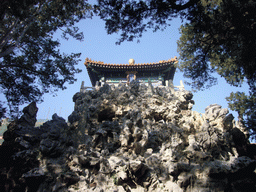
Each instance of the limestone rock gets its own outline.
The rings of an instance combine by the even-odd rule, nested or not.
[[[194,103],[192,93],[183,89],[175,91],[173,87],[159,86],[155,87],[149,82],[149,86],[133,81],[128,85],[121,83],[116,87],[105,84],[92,90],[84,90],[74,95],[73,100],[75,104],[74,110],[68,118],[69,124],[55,114],[50,121],[46,122],[39,128],[34,127],[37,109],[34,102],[23,110],[24,114],[20,119],[10,124],[4,135],[5,140],[0,149],[1,162],[0,167],[1,174],[0,191],[62,191],[195,191],[256,191],[256,175],[255,146],[248,143],[248,133],[240,121],[235,123],[233,115],[216,103],[207,107],[204,115],[191,110]]]

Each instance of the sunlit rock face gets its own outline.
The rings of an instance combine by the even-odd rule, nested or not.
[[[106,85],[94,89],[76,93],[73,98],[75,105],[74,110],[68,118],[68,125],[63,118],[53,115],[53,119],[45,123],[39,129],[32,126],[36,106],[33,105],[31,110],[24,110],[25,118],[10,125],[4,136],[6,140],[0,150],[2,155],[3,150],[9,149],[7,157],[11,163],[6,163],[0,167],[2,171],[0,187],[5,190],[20,189],[26,191],[185,191],[254,191],[256,182],[254,170],[256,165],[254,147],[248,143],[246,130],[240,122],[235,122],[233,117],[227,110],[216,104],[208,106],[205,110],[205,114],[201,114],[191,110],[194,104],[192,92],[184,90],[175,90],[165,86],[158,87],[148,86],[132,81],[129,85],[121,84],[117,87]]]

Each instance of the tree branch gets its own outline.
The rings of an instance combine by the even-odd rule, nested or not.
[[[24,65],[20,66],[22,65],[12,64],[10,65],[0,66],[0,70],[4,71],[1,69],[6,68],[10,68],[15,67],[27,70],[31,72],[39,75],[43,75],[44,74],[37,71],[29,69],[31,68],[25,67]]]
[[[38,8],[36,10],[29,18],[24,20],[23,22],[22,20],[18,26],[19,19],[16,19],[16,20],[12,27],[8,30],[7,31],[5,35],[1,38],[0,43],[0,58],[10,54],[15,48],[19,46],[21,39],[22,39],[29,28],[33,23],[36,17],[42,10],[42,5],[44,4],[39,4]],[[23,25],[24,27],[24,28],[21,33],[17,39],[16,41],[14,38],[14,43],[8,48],[4,51],[2,52],[3,47],[7,45],[8,41],[14,36],[12,35],[17,33],[15,32],[22,28]]]
[[[9,48],[4,51],[0,53],[0,58],[5,56],[11,53],[15,48],[16,47],[18,47],[22,38],[23,38],[25,34],[31,25],[32,25],[34,19],[33,17],[35,16],[31,16],[28,20],[28,25],[26,25],[26,26],[23,30],[21,34],[18,38],[13,44],[13,45],[9,47]],[[6,45],[8,41],[9,41],[11,37],[10,37],[11,35],[10,34],[15,32],[9,31],[9,34],[5,35],[9,38],[5,40],[4,44]],[[23,24],[21,23],[17,28],[16,30],[15,28],[16,31],[20,29],[18,28],[22,28],[20,26]]]
[[[178,4],[178,5],[173,2],[173,0],[168,1],[170,2],[172,8],[178,10],[176,11],[180,11],[188,8],[194,5],[200,1],[201,0],[191,0],[185,4],[184,5]]]

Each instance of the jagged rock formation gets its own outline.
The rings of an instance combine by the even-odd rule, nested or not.
[[[117,88],[106,85],[74,94],[75,110],[68,118],[69,124],[62,118],[54,114],[52,120],[45,123],[39,128],[34,128],[35,116],[37,109],[34,103],[30,104],[24,111],[24,115],[20,120],[9,125],[8,129],[4,136],[5,141],[1,147],[1,160],[5,163],[0,166],[1,172],[0,190],[15,191],[141,191],[251,191],[256,189],[256,176],[254,171],[256,164],[253,148],[248,141],[248,134],[242,124],[233,120],[234,118],[227,110],[216,104],[207,107],[204,115],[191,110],[194,103],[192,93],[185,90],[174,91],[168,87],[161,87],[145,86],[133,81],[129,86],[121,84]],[[2,155],[5,149],[7,154],[4,159]]]

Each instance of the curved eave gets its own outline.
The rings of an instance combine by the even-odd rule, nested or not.
[[[170,62],[170,63],[159,64],[145,65],[124,65],[120,66],[114,65],[107,66],[109,65],[102,65],[90,63],[89,62],[86,66],[87,70],[88,68],[92,68],[98,71],[102,71],[100,72],[107,71],[121,71],[119,72],[126,71],[144,71],[161,70],[165,70],[173,66],[174,66],[174,62]]]
[[[106,74],[110,72],[115,72],[115,74],[119,73],[123,73],[124,74],[128,71],[133,71],[142,72],[142,71],[146,73],[149,72],[154,72],[163,73],[164,75],[165,80],[169,79],[173,79],[176,68],[174,66],[175,63],[178,62],[176,56],[174,59],[170,59],[166,61],[161,61],[157,63],[137,64],[129,65],[131,64],[106,64],[102,62],[93,61],[90,59],[86,58],[85,65],[87,69],[92,85],[95,86],[97,80],[98,82],[99,80],[99,74]]]
[[[127,64],[110,64],[99,61],[95,61],[88,58],[87,57],[84,64],[87,66],[89,65],[97,67],[108,68],[122,68],[126,67],[131,68],[136,67],[134,68],[143,67],[160,66],[164,66],[169,64],[170,63],[174,63],[178,62],[177,57],[174,57],[174,58],[167,60],[163,60],[156,63],[149,63]]]

